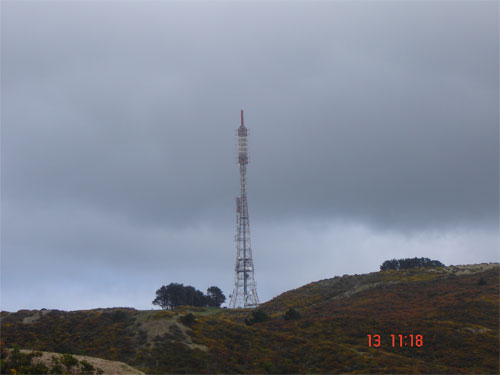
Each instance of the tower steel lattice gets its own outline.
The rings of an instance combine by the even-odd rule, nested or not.
[[[235,239],[237,252],[235,270],[235,282],[233,291],[230,299],[229,308],[236,308],[240,307],[247,308],[257,307],[259,304],[256,288],[250,238],[250,230],[246,186],[247,176],[246,178],[248,159],[248,143],[247,139],[248,133],[248,129],[244,126],[243,113],[241,109],[241,126],[237,129],[238,145],[238,162],[240,170],[240,197],[236,197],[236,220],[237,222]]]

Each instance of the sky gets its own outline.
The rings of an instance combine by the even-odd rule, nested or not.
[[[376,1],[267,2],[67,1],[22,2],[3,0],[1,6],[1,219],[0,308],[9,311],[47,308],[69,310],[124,306],[151,310],[156,289],[175,281],[204,290],[216,284],[228,297],[234,285],[236,201],[239,191],[239,170],[236,161],[236,130],[242,108],[249,131],[248,200],[257,292],[261,302],[311,282],[340,275],[376,272],[385,259],[425,256],[452,265],[499,261],[499,2],[493,1],[380,2]]]

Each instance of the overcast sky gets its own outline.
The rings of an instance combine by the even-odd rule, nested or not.
[[[216,284],[228,295],[232,292],[235,260],[235,198],[239,193],[235,130],[239,125],[239,110],[244,109],[249,135],[248,197],[257,290],[261,302],[310,282],[339,275],[372,272],[387,258],[428,257],[449,265],[499,261],[499,9],[498,1],[394,2],[151,2],[1,1],[1,310],[53,308],[68,310],[120,306],[150,309],[157,288],[175,281],[204,290]]]

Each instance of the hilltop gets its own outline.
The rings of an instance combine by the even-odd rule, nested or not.
[[[318,281],[284,293],[259,307],[271,319],[250,325],[244,322],[252,315],[250,310],[180,307],[173,310],[140,311],[130,308],[98,309],[66,312],[54,310],[21,310],[15,313],[1,312],[2,337],[9,348],[16,344],[22,348],[84,355],[124,362],[146,373],[381,373],[499,373],[499,263],[483,264],[377,272],[360,275],[346,275]],[[381,346],[368,347],[368,335],[380,335]],[[291,307],[301,315],[296,319],[286,320],[282,317]],[[410,335],[422,335],[423,346],[410,345]],[[407,345],[400,347],[399,334]],[[396,338],[394,348],[391,334]],[[194,319],[185,319],[191,313]]]

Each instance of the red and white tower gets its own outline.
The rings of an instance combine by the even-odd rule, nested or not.
[[[236,198],[237,227],[236,228],[236,247],[237,253],[235,271],[235,282],[233,291],[230,297],[229,308],[248,308],[257,307],[259,304],[254,277],[254,271],[251,246],[248,208],[246,186],[246,176],[248,160],[248,129],[244,126],[243,111],[241,109],[241,126],[237,129],[238,143],[238,160],[240,171],[240,197]]]

